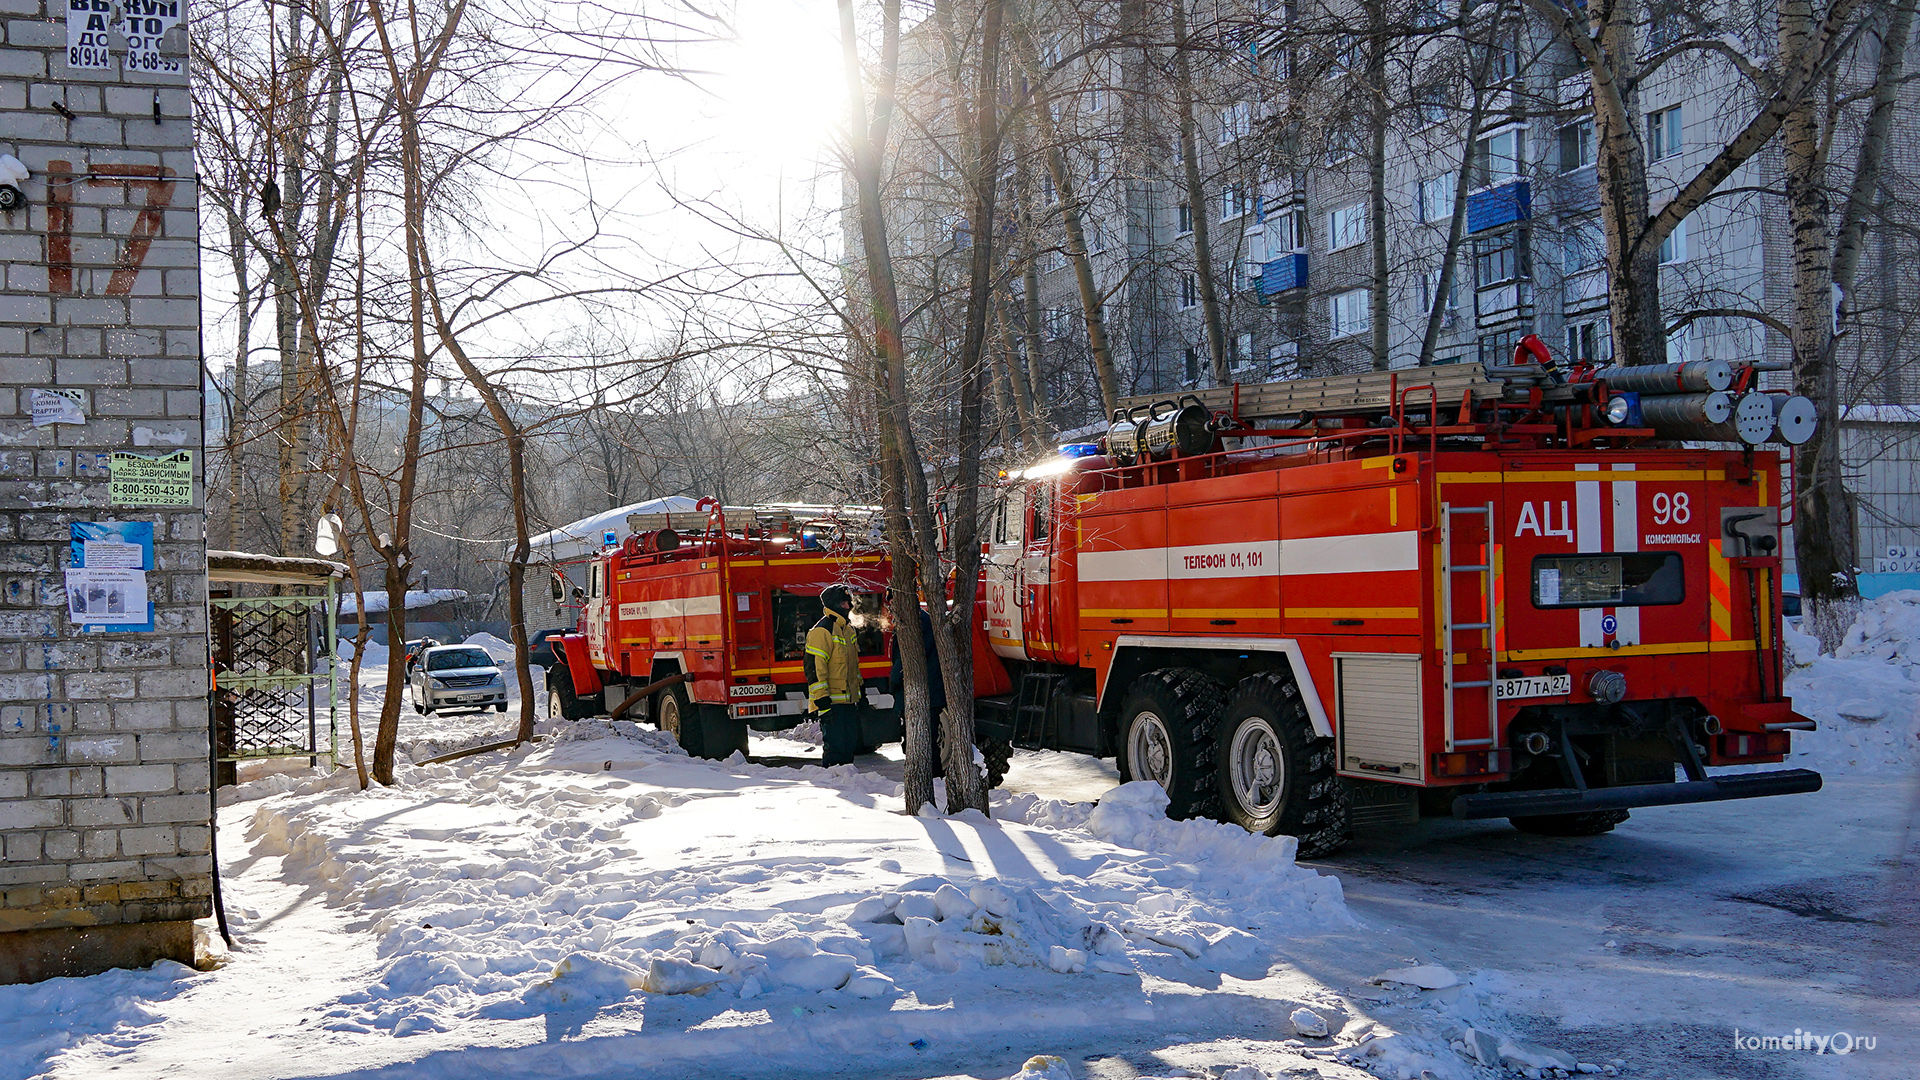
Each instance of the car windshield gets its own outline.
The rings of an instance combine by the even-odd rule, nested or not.
[[[430,654],[427,659],[427,670],[436,670],[493,666],[493,662],[489,655],[483,650],[475,648],[442,651]]]

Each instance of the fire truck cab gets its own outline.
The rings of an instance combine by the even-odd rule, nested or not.
[[[1634,807],[1818,790],[1819,774],[1797,769],[1712,776],[1710,767],[1782,762],[1793,730],[1813,728],[1783,697],[1780,616],[1782,455],[1757,443],[1803,439],[1802,402],[1756,391],[1754,368],[1697,371],[1614,372],[1558,368],[1542,354],[1508,368],[1459,367],[1215,389],[1177,401],[1128,403],[1103,438],[1007,478],[989,527],[981,620],[1014,689],[978,701],[982,730],[1022,746],[1116,756],[1123,778],[1158,780],[1175,816],[1211,816],[1266,833],[1295,835],[1307,857],[1337,849],[1354,825],[1411,822],[1424,812],[1508,819],[1527,831],[1576,836],[1609,830]],[[1769,420],[1735,426],[1736,408]],[[1642,389],[1612,391],[1609,377]]]
[[[577,610],[577,630],[554,639],[557,662],[547,677],[550,715],[576,719],[595,717],[650,719],[693,755],[719,759],[746,750],[748,730],[769,732],[790,729],[809,718],[802,659],[805,635],[822,614],[818,596],[828,584],[847,584],[856,596],[854,617],[865,684],[861,741],[869,747],[900,738],[900,719],[887,687],[890,643],[879,616],[890,566],[869,525],[869,510],[806,506],[724,507],[705,499],[698,514],[632,514],[627,535],[584,561],[584,583],[576,590],[556,571],[553,598]]]

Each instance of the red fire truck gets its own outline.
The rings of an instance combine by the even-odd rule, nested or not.
[[[1778,619],[1783,456],[1756,444],[1805,441],[1813,416],[1806,400],[1757,391],[1758,368],[1715,361],[1648,369],[1559,368],[1533,338],[1511,366],[1463,366],[1215,389],[1170,402],[1129,401],[1102,439],[1008,478],[986,543],[982,620],[1012,690],[979,700],[981,731],[1026,746],[1116,756],[1124,778],[1158,780],[1176,816],[1211,816],[1266,833],[1295,835],[1309,857],[1336,849],[1355,824],[1415,821],[1421,812],[1507,818],[1526,831],[1569,836],[1606,832],[1636,807],[1818,790],[1819,774],[1797,769],[1710,776],[1709,767],[1781,762],[1793,730],[1813,728],[1784,698]]]
[[[551,715],[577,719],[603,715],[651,719],[693,755],[720,759],[746,748],[748,730],[785,731],[806,719],[804,637],[823,612],[817,597],[827,584],[847,584],[856,596],[854,616],[866,684],[862,742],[869,747],[899,738],[900,720],[886,687],[891,665],[879,615],[890,566],[869,525],[870,512],[806,506],[724,507],[705,499],[696,515],[658,513],[629,516],[629,534],[583,560],[583,583],[574,588],[557,566],[553,598],[578,606],[578,632],[559,635],[547,682]]]

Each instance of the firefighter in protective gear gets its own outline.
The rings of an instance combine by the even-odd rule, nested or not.
[[[823,765],[830,766],[851,762],[858,754],[860,727],[858,710],[862,689],[857,638],[850,619],[854,600],[848,587],[836,584],[823,589],[820,598],[825,614],[807,633],[804,662],[812,711],[819,717],[824,742]]]

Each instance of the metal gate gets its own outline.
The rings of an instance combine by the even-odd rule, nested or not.
[[[227,552],[209,552],[209,626],[212,675],[210,697],[214,758],[219,765],[216,783],[231,784],[239,761],[294,757],[337,760],[339,698],[336,684],[335,581],[344,568],[319,559],[286,559]]]

